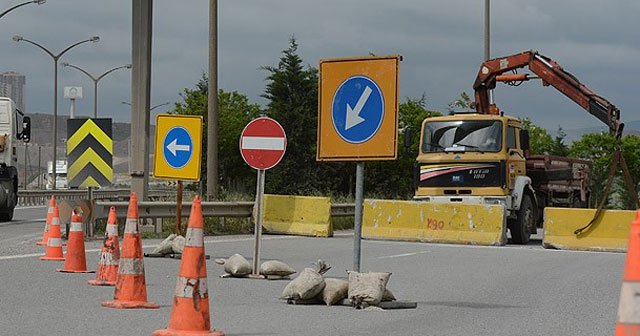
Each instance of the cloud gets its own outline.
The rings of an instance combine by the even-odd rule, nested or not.
[[[405,56],[401,68],[401,97],[419,97],[425,92],[431,109],[442,110],[463,91],[469,92],[483,56],[484,1],[362,0],[337,1],[243,0],[239,1],[219,1],[219,85],[221,89],[242,91],[254,102],[266,104],[260,96],[264,92],[266,72],[259,67],[277,64],[282,50],[287,48],[289,36],[295,35],[299,43],[299,53],[306,63],[316,67],[320,58],[396,53]],[[624,120],[640,120],[635,110],[637,91],[636,84],[640,69],[635,62],[640,58],[640,25],[636,17],[640,10],[640,3],[632,0],[570,0],[560,1],[492,0],[491,5],[492,56],[506,55],[534,48],[557,61],[587,85],[621,108]],[[115,66],[131,62],[131,1],[55,0],[40,6],[26,6],[0,19],[0,71],[17,71],[27,75],[27,109],[33,112],[45,112],[51,109],[52,81],[52,62],[46,55],[32,46],[10,41],[12,35],[19,34],[57,50],[73,42],[96,34],[102,36],[99,44],[78,47],[65,55],[64,60],[98,73]],[[208,1],[155,1],[151,104],[180,100],[179,93],[195,84],[208,69]],[[599,122],[553,89],[543,88],[537,83],[528,83],[518,88],[499,87],[496,91],[497,102],[507,111],[530,117],[536,123],[553,130],[562,125],[599,126]],[[99,110],[111,113],[116,120],[129,121],[129,108],[119,102],[131,100],[130,75],[124,70],[100,81]],[[87,116],[92,108],[91,82],[74,71],[60,68],[60,85],[82,85],[87,93],[76,109]],[[69,103],[60,99],[59,111],[66,111]]]

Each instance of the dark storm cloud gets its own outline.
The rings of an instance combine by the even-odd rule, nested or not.
[[[463,91],[471,93],[471,86],[483,56],[483,19],[484,1],[357,0],[341,1],[248,0],[230,1],[219,0],[219,80],[221,89],[244,92],[251,100],[262,104],[266,73],[259,67],[276,64],[291,35],[295,35],[300,46],[299,53],[306,63],[316,67],[320,58],[399,53],[405,57],[401,67],[401,97],[418,97],[426,93],[429,108],[442,110]],[[640,3],[629,0],[597,1],[590,0],[538,1],[514,0],[492,0],[492,56],[501,56],[534,48],[553,58],[592,88],[620,107],[625,120],[639,120],[640,116],[635,110],[640,53],[640,26],[636,17],[640,12]],[[88,0],[49,0],[45,5],[25,7],[0,20],[0,71],[13,70],[27,74],[27,107],[34,112],[51,110],[51,60],[34,47],[10,41],[13,34],[20,34],[56,50],[88,36],[101,35],[100,44],[77,47],[63,59],[98,74],[114,66],[130,62],[131,34],[131,2],[122,0],[110,1]],[[154,26],[152,84],[152,104],[180,100],[179,93],[185,88],[193,86],[207,69],[208,42],[208,0],[155,0],[154,5]],[[497,102],[508,112],[521,116],[529,116],[537,123],[552,130],[561,125],[565,128],[599,126],[598,121],[553,90],[533,82],[517,88],[500,87],[496,93]],[[119,103],[130,99],[129,73],[123,71],[103,80],[100,85],[100,110],[112,113],[117,120],[129,120],[128,107]],[[78,73],[68,69],[60,69],[60,85],[83,85],[86,98],[77,107],[89,113],[92,105],[91,82]],[[7,8],[15,2],[2,0],[0,8]],[[68,103],[61,100],[59,111],[68,110]]]

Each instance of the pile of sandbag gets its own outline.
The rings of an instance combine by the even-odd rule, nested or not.
[[[221,277],[246,277],[252,274],[253,269],[249,261],[239,254],[235,254],[227,259],[220,258],[215,260],[216,263],[224,266],[225,274],[221,275]],[[259,270],[259,274],[269,279],[286,279],[290,275],[296,273],[296,271],[288,265],[283,262],[275,260],[270,260],[262,263]]]
[[[287,285],[283,291],[281,299],[287,300],[288,303],[300,303],[304,304],[323,303],[327,305],[333,305],[344,302],[347,298],[349,304],[358,309],[376,306],[385,301],[394,301],[395,297],[386,287],[391,273],[370,273],[348,272],[348,280],[335,278],[325,278],[324,275],[330,267],[324,261],[320,260],[312,267],[306,268],[293,280]]]
[[[183,253],[186,240],[182,235],[171,234],[163,241],[151,252],[150,256],[162,256],[172,254],[179,254]]]

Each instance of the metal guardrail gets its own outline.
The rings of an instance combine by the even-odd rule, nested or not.
[[[139,219],[150,220],[156,227],[156,231],[162,229],[162,219],[176,217],[175,190],[154,190],[149,192],[149,198],[153,200],[165,200],[172,199],[172,201],[146,201],[138,202]],[[93,192],[94,201],[93,220],[94,226],[106,221],[111,207],[115,207],[117,217],[121,219],[126,218],[130,193],[130,189],[100,189]],[[87,199],[87,190],[23,190],[18,193],[18,206],[29,206],[46,205],[53,194],[58,202],[66,201],[70,203],[82,201]],[[238,201],[236,202],[202,202],[203,217],[217,217],[224,218],[229,217],[250,218],[253,213],[254,201]],[[338,217],[344,217],[355,216],[355,204],[331,204],[331,216]],[[183,202],[181,212],[185,219],[190,215],[191,202]],[[87,234],[93,234],[91,229]]]
[[[253,208],[254,202],[239,201],[241,202],[202,202],[202,215],[205,217],[250,217],[253,213]],[[153,219],[176,218],[176,202],[138,202],[138,216],[143,219]],[[116,207],[116,216],[122,219],[126,218],[127,214],[128,202],[95,201],[94,205],[94,215],[93,217],[95,221],[106,220],[109,215],[109,211],[111,207]],[[347,217],[355,215],[355,204],[351,203],[345,204],[331,204],[331,216],[338,217]],[[186,202],[182,204],[182,217],[188,217],[191,210],[191,202]]]
[[[229,217],[246,218],[250,218],[253,213],[254,202],[242,201],[235,202],[201,202],[203,217],[214,217],[225,218]],[[162,223],[164,218],[176,218],[176,202],[138,202],[138,214],[139,218],[155,227],[154,231],[157,233],[162,232]],[[126,217],[128,209],[128,202],[96,201],[94,204],[94,227],[105,222],[108,216],[111,207],[115,207],[116,211],[116,216],[122,223]],[[331,209],[331,216],[342,217],[354,216],[355,212],[355,204],[332,204]],[[183,218],[187,218],[190,214],[191,202],[186,202],[182,204],[181,213]]]
[[[46,205],[53,194],[57,201],[79,201],[87,198],[87,190],[81,190],[77,189],[69,190],[19,190],[18,195],[18,206],[31,206]],[[93,191],[94,200],[128,201],[131,192],[130,189],[99,189]],[[153,200],[165,200],[169,198],[175,198],[175,190],[149,190],[149,198]]]
[[[239,201],[237,202],[202,202],[202,211],[204,217],[252,217],[254,202]],[[176,214],[176,202],[138,202],[138,206],[139,218],[146,219],[152,219],[175,218]],[[94,205],[94,220],[106,220],[111,207],[115,207],[117,218],[126,218],[128,206],[128,202],[96,201]],[[331,209],[331,216],[342,217],[354,216],[355,212],[355,204],[332,204]],[[190,214],[191,202],[183,202],[181,212],[182,216],[186,218]]]
[[[254,202],[202,202],[203,217],[250,217],[252,213]],[[146,219],[176,218],[176,202],[138,202],[138,210],[139,218]],[[106,220],[111,207],[115,207],[117,218],[125,218],[127,214],[128,202],[96,201],[94,205],[94,220]],[[191,206],[191,202],[183,202],[181,212],[184,217],[188,217]]]

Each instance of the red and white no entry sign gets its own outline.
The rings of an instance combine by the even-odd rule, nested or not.
[[[255,169],[264,170],[271,168],[278,164],[284,155],[286,148],[286,135],[281,125],[276,121],[267,117],[260,117],[249,122],[245,127],[240,138],[240,148],[241,154],[246,163]]]

